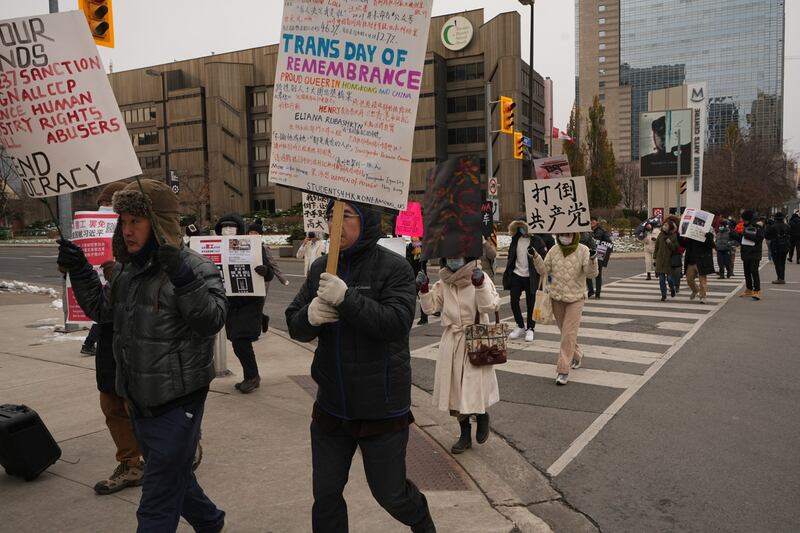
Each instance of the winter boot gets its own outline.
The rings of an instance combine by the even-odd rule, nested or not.
[[[477,423],[476,437],[476,441],[480,444],[485,443],[489,436],[489,414],[487,413],[476,415]]]
[[[471,435],[471,425],[468,417],[466,417],[459,422],[461,431],[460,439],[451,447],[451,453],[456,454],[461,454],[467,449],[471,448],[472,444]]]
[[[255,378],[246,379],[239,383],[235,384],[235,388],[241,392],[245,394],[249,393],[256,389],[260,387],[260,376],[253,377]]]
[[[740,292],[739,297],[749,297],[753,296],[753,292],[752,289],[746,289],[741,293]]]
[[[647,278],[646,278],[649,282],[652,278],[651,277],[651,273],[649,272],[647,272]]]
[[[758,291],[753,291],[751,297],[752,295],[752,299],[757,301],[761,300],[761,292],[760,290]]]

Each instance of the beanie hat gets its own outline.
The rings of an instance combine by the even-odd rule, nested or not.
[[[743,221],[749,222],[753,220],[754,216],[754,214],[752,210],[746,210],[741,213],[741,217]]]
[[[129,184],[121,181],[117,181],[107,184],[103,189],[100,194],[97,198],[96,202],[98,207],[104,204],[111,204],[114,193],[123,189]]]
[[[263,228],[261,224],[253,223],[254,224],[250,224],[247,228],[247,233],[253,232],[257,232],[259,234],[263,234]]]

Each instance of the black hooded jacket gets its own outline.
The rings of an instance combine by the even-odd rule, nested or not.
[[[410,364],[409,337],[416,305],[416,291],[412,269],[405,258],[376,244],[382,236],[380,213],[362,204],[350,203],[360,215],[361,231],[358,241],[340,254],[337,275],[349,285],[345,298],[338,308],[339,322],[315,327],[308,322],[308,307],[317,293],[320,277],[326,267],[327,257],[321,257],[312,264],[305,282],[286,311],[289,333],[293,339],[303,342],[319,339],[310,372],[318,387],[316,400],[319,407],[330,415],[349,420],[380,420],[402,416],[410,412],[411,369]]]

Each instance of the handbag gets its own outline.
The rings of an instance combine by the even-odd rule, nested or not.
[[[535,299],[535,303],[533,311],[533,320],[538,323],[544,325],[550,325],[555,323],[555,319],[552,308],[552,303],[549,294],[549,290],[545,288],[544,283],[545,276],[540,276],[539,288],[536,292]]]
[[[483,366],[507,363],[507,356],[506,341],[508,333],[508,323],[500,323],[499,312],[495,312],[495,324],[480,324],[480,315],[476,309],[475,323],[465,328],[467,353],[470,363],[474,366]]]

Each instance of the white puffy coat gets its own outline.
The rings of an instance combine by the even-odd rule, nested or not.
[[[654,257],[656,241],[660,232],[660,228],[655,228],[649,232],[645,232],[645,236],[643,242],[644,246],[645,262],[646,272],[654,271]]]
[[[549,296],[553,300],[569,303],[584,299],[586,290],[586,278],[596,278],[598,271],[597,259],[590,258],[590,252],[588,247],[579,243],[577,249],[572,253],[565,257],[561,251],[561,247],[557,245],[551,248],[543,260],[537,253],[533,256],[535,268],[540,275],[550,275],[550,280]]]

